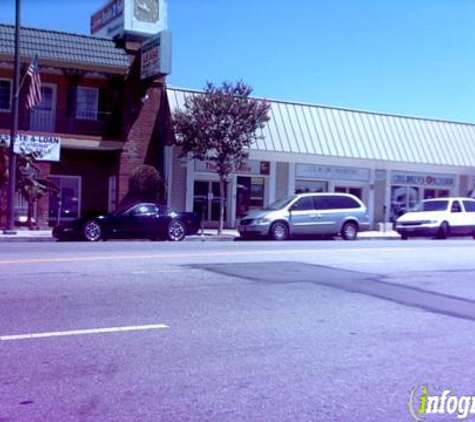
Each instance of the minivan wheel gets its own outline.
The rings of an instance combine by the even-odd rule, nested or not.
[[[355,223],[349,222],[344,224],[341,231],[341,235],[344,240],[356,240],[358,232],[358,227]]]
[[[97,221],[91,220],[87,222],[86,222],[83,228],[83,232],[84,238],[88,241],[94,242],[100,240],[102,236],[102,230],[101,226]]]
[[[450,229],[449,226],[447,222],[443,222],[439,228],[438,232],[437,233],[437,238],[440,239],[445,239],[448,237]]]
[[[288,227],[285,223],[281,222],[277,222],[273,224],[272,225],[270,229],[270,236],[273,240],[280,241],[287,240],[289,236],[289,231]]]

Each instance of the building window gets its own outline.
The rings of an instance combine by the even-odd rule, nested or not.
[[[77,90],[76,118],[86,120],[98,120],[99,89],[95,88],[78,87]]]
[[[398,217],[402,215],[406,212],[414,209],[419,204],[420,200],[421,192],[420,187],[414,186],[391,186],[391,221],[396,221]]]
[[[64,176],[52,175],[48,179],[59,187],[60,191],[59,196],[53,195],[49,195],[49,219],[51,223],[56,224],[66,221],[70,221],[80,217],[81,178],[78,176]]]
[[[424,192],[424,199],[428,199],[445,197],[449,197],[451,192],[447,189],[434,189],[430,188],[432,189],[425,189]]]
[[[295,193],[321,192],[328,192],[328,182],[323,181],[297,179],[295,181]]]
[[[264,205],[265,179],[260,177],[247,177],[241,176],[237,178],[236,214],[237,218],[241,217],[250,210],[260,208]]]
[[[335,192],[342,193],[346,193],[351,194],[357,197],[362,200],[363,198],[363,189],[358,187],[352,187],[336,186],[334,190]]]
[[[9,112],[11,108],[12,85],[10,80],[2,79],[0,79],[0,111],[5,112]]]

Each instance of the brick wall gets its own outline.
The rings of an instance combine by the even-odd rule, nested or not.
[[[159,114],[161,102],[163,85],[161,80],[145,81],[140,81],[140,58],[138,54],[126,79],[124,88],[123,137],[126,141],[120,158],[118,184],[118,194],[119,202],[127,192],[129,175],[133,169],[142,164],[149,164],[159,169],[163,173],[163,169],[161,161],[162,157],[163,142],[160,142],[160,123]]]

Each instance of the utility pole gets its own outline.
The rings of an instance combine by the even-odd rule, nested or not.
[[[14,69],[13,94],[12,113],[12,120],[9,153],[9,167],[7,209],[7,223],[3,234],[16,234],[14,227],[14,211],[16,176],[16,157],[14,151],[14,144],[16,139],[18,127],[18,118],[20,87],[20,52],[21,4],[20,6],[21,0],[16,0],[15,36]]]

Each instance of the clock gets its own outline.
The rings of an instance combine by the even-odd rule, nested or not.
[[[159,0],[134,0],[134,16],[137,21],[152,23],[156,23],[159,19]]]

